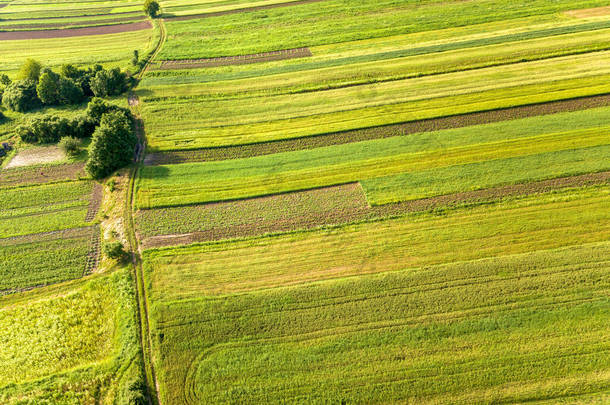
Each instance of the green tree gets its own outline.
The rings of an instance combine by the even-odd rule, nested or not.
[[[33,59],[29,58],[28,57],[20,69],[17,76],[18,80],[24,80],[28,79],[37,82],[39,78],[41,72],[42,66],[39,62]]]
[[[131,62],[133,66],[136,66],[138,64],[139,60],[139,52],[138,50],[134,50],[133,53],[132,61]]]
[[[152,18],[156,18],[160,9],[160,7],[157,1],[155,0],[146,0],[144,4],[144,12]]]
[[[59,103],[59,84],[60,76],[49,69],[45,69],[43,73],[41,74],[37,84],[36,89],[38,97],[43,104],[52,105]]]
[[[133,160],[135,148],[137,143],[137,138],[132,130],[130,118],[123,111],[113,111],[103,115],[101,119],[99,127],[95,130],[89,150],[89,158],[86,164],[86,171],[94,178],[99,179],[108,176],[114,171],[129,164]]]
[[[14,111],[25,112],[37,107],[41,104],[36,91],[36,82],[28,79],[24,80],[19,80],[15,81],[5,88],[2,97],[2,104],[7,108]]]

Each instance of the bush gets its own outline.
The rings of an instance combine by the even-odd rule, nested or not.
[[[103,70],[97,72],[90,82],[90,88],[94,95],[98,97],[103,97],[123,94],[128,88],[127,74],[121,72],[119,68],[115,68],[107,71]]]
[[[67,136],[61,138],[59,142],[59,147],[66,155],[71,156],[77,156],[81,151],[81,141],[74,137]]]
[[[89,103],[86,110],[85,114],[98,126],[103,115],[108,113],[117,111],[121,112],[131,118],[131,112],[127,109],[108,102],[100,98],[94,97]]]
[[[137,66],[139,61],[139,52],[138,50],[134,50],[133,52],[133,56],[131,62],[133,66]]]
[[[137,139],[131,127],[131,121],[128,115],[121,111],[114,111],[106,113],[102,116],[99,127],[94,131],[92,142],[89,149],[89,158],[86,164],[86,171],[94,178],[99,179],[107,176],[116,170],[129,164],[133,159]]]
[[[0,74],[0,84],[4,86],[7,86],[11,84],[11,79],[5,74]]]
[[[148,15],[153,18],[157,18],[160,7],[157,1],[155,0],[146,0],[144,4],[144,12]]]
[[[84,96],[90,97],[94,95],[91,89],[91,81],[97,72],[104,70],[101,65],[94,65],[93,67],[86,69],[80,69],[70,64],[63,64],[60,70],[60,74],[64,77],[73,81],[83,92]]]
[[[2,123],[6,118],[4,114],[3,115],[2,111],[0,111],[0,123]]]
[[[29,58],[24,63],[20,69],[18,73],[17,78],[21,80],[31,80],[37,82],[39,78],[41,72],[42,66],[39,62],[33,59]]]
[[[15,129],[22,141],[29,143],[39,143],[41,144],[58,142],[61,137],[72,134],[71,126],[71,122],[69,119],[52,115],[47,115],[30,119],[28,123],[19,126]]]
[[[38,84],[36,88],[38,97],[43,103],[49,105],[62,104],[66,105],[80,103],[84,97],[83,91],[72,79],[60,76],[49,69],[45,69],[41,75]]]
[[[117,241],[113,242],[105,243],[103,248],[105,256],[112,259],[116,259],[120,261],[126,260],[128,256],[127,252],[125,251],[122,243]]]
[[[14,111],[25,112],[40,106],[40,101],[38,98],[36,90],[36,82],[29,80],[22,80],[16,81],[7,86],[2,97],[2,104],[7,108]]]

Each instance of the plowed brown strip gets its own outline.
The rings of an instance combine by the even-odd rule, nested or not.
[[[319,189],[223,203],[206,204],[198,206],[167,209],[146,210],[144,215],[157,220],[170,222],[181,216],[189,216],[190,226],[195,226],[198,217],[203,221],[210,222],[210,218],[220,218],[217,223],[204,225],[206,230],[181,234],[152,236],[144,239],[141,246],[146,249],[168,246],[172,246],[232,238],[258,236],[274,232],[283,232],[343,224],[352,222],[375,219],[381,219],[413,212],[427,211],[439,208],[501,200],[508,197],[521,196],[547,192],[558,189],[610,183],[610,171],[491,188],[373,207],[367,205],[365,196],[359,185],[355,183]],[[222,222],[222,218],[228,218],[234,225]],[[283,213],[282,218],[277,218],[278,213]],[[338,201],[343,196],[345,201]]]
[[[10,187],[26,185],[47,183],[70,180],[76,180],[80,178],[86,177],[83,163],[68,164],[37,167],[31,167],[8,169],[0,170],[0,187]]]
[[[49,29],[65,27],[71,27],[78,26],[82,27],[100,25],[106,25],[117,24],[127,22],[135,22],[144,20],[146,16],[137,16],[133,17],[127,17],[114,19],[96,20],[83,21],[59,23],[35,24],[19,24],[0,26],[0,31],[15,30],[40,29]]]
[[[136,31],[153,28],[148,20],[134,23],[98,26],[94,27],[74,28],[48,30],[20,31],[12,31],[0,32],[0,41],[5,40],[18,40],[41,39],[62,38],[80,36],[102,35]]]
[[[8,3],[0,3],[0,8],[4,8],[4,7],[8,6]]]
[[[180,151],[156,152],[146,156],[144,163],[148,165],[173,164],[191,162],[213,161],[242,158],[321,147],[410,134],[456,128],[536,116],[573,111],[605,106],[610,106],[610,94],[538,104],[431,119],[378,127],[334,133],[310,137],[263,143],[237,146]]]
[[[298,48],[292,49],[253,54],[225,57],[199,59],[167,61],[162,62],[158,69],[168,70],[169,69],[181,69],[225,66],[251,64],[273,61],[309,57],[313,55],[308,48]]]
[[[299,0],[297,1],[265,5],[260,6],[243,8],[213,12],[189,15],[179,16],[163,15],[162,17],[170,21],[182,21],[194,19],[213,17],[241,13],[246,12],[250,12],[268,9],[286,7],[297,5],[319,2],[325,0]]]

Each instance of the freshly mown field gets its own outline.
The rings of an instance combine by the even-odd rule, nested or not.
[[[610,382],[608,348],[601,338],[606,332],[610,305],[607,298],[610,219],[607,212],[608,186],[565,191],[437,215],[423,214],[332,229],[145,252],[150,299],[153,303],[153,332],[164,402],[172,403],[242,402],[389,402],[438,403],[509,402],[583,395],[604,390]]]
[[[4,404],[47,404],[135,403],[135,393],[141,383],[141,360],[137,337],[135,295],[130,272],[120,271],[108,276],[44,288],[28,292],[0,297],[0,401]]]

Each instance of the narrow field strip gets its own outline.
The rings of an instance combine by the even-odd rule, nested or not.
[[[213,58],[176,60],[170,61],[165,60],[155,69],[182,69],[226,66],[241,65],[283,60],[303,58],[312,56],[311,51],[307,48],[300,48],[296,49],[290,49],[253,54]]]
[[[84,163],[73,163],[71,164],[66,164],[38,167],[30,167],[0,170],[0,187],[6,187],[27,186],[31,185],[76,180],[80,178],[85,178],[86,174],[84,170]]]
[[[6,24],[6,21],[0,22],[0,32],[26,30],[30,29],[33,30],[45,30],[64,27],[79,27],[98,26],[114,24],[120,24],[130,22],[137,22],[146,19],[146,17],[142,15],[142,16],[127,17],[112,19],[76,21],[52,23],[28,24]]]
[[[251,12],[268,9],[287,7],[303,4],[316,3],[314,2],[326,1],[324,0],[293,0],[257,6],[232,9],[213,12],[208,12],[199,14],[183,15],[171,15],[167,13],[164,13],[160,16],[169,22],[176,21],[185,21],[189,20],[228,15]]]
[[[252,199],[192,206],[137,211],[136,216],[139,238],[144,249],[183,245],[208,241],[259,236],[270,233],[289,232],[361,221],[387,218],[413,212],[452,208],[465,205],[496,202],[509,197],[518,197],[560,190],[566,188],[608,184],[610,180],[610,171],[595,173],[465,192],[380,206],[369,206],[359,184],[351,184]]]
[[[91,195],[90,200],[85,219],[86,223],[92,221],[96,216],[100,207],[102,202],[103,192],[103,186],[99,183],[95,182],[93,186],[92,194]]]
[[[520,106],[431,119],[357,130],[347,131],[309,137],[246,145],[188,150],[184,151],[173,151],[153,152],[146,155],[144,162],[147,165],[175,164],[193,162],[217,161],[231,159],[237,159],[270,154],[329,146],[405,135],[422,132],[429,132],[446,129],[457,128],[529,117],[589,109],[599,107],[610,106],[610,94],[557,101],[538,104]]]
[[[99,26],[80,28],[71,28],[55,30],[14,31],[6,31],[0,32],[0,41],[39,39],[62,38],[84,36],[90,36],[112,34],[130,32],[151,29],[152,27],[149,21],[143,21],[141,22]]]

